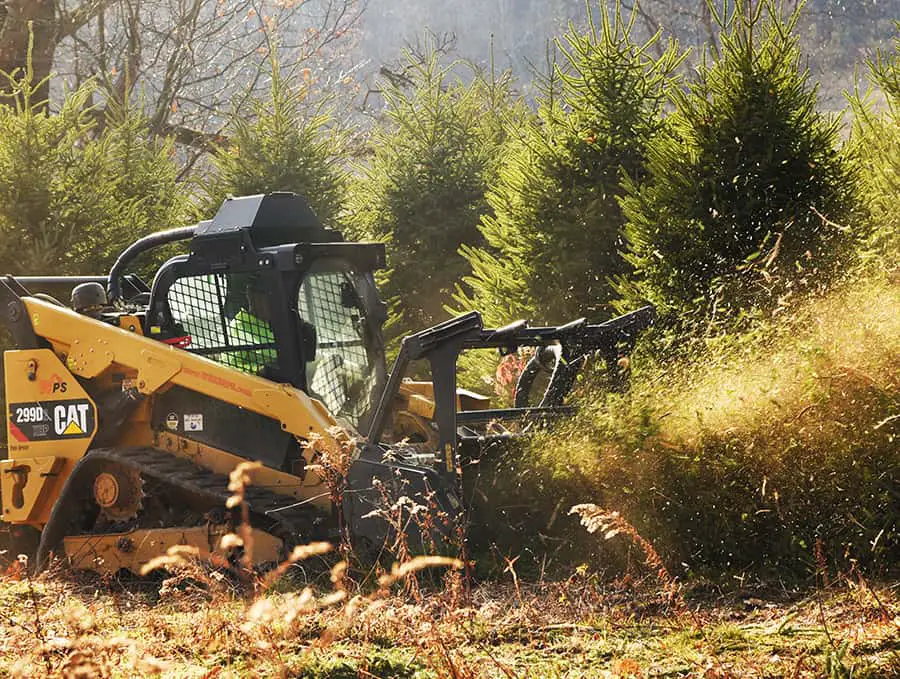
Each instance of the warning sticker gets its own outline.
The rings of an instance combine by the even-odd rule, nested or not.
[[[195,431],[203,431],[204,426],[203,421],[203,414],[184,414],[184,429],[186,432]]]
[[[9,430],[12,437],[19,442],[57,440],[75,438],[87,438],[93,435],[96,427],[94,407],[86,398],[64,401],[54,401],[15,403],[9,404]]]

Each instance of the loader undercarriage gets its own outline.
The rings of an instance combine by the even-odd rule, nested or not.
[[[208,534],[214,538],[236,530],[242,520],[240,508],[231,513],[226,510],[226,503],[231,494],[228,476],[213,472],[163,450],[151,448],[95,449],[86,454],[75,467],[44,529],[37,555],[39,570],[52,554],[65,557],[83,567],[103,571],[126,569],[138,572],[148,553],[157,553],[181,533],[187,535]],[[258,541],[255,562],[267,562],[284,558],[296,544],[327,538],[327,517],[308,504],[298,503],[292,498],[262,487],[249,486],[242,496],[247,506],[251,527],[272,538]],[[138,475],[145,489],[144,506],[128,521],[114,521],[105,516],[95,497],[94,483],[111,469],[126,470],[131,477]],[[207,551],[211,553],[219,547],[213,539]]]

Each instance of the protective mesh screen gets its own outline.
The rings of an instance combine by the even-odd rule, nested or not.
[[[243,279],[223,274],[213,274],[181,278],[174,282],[167,293],[167,298],[174,323],[191,339],[185,349],[251,374],[258,374],[264,367],[278,364],[274,336],[268,323],[253,314],[246,293],[241,289]],[[234,289],[229,297],[229,283]]]
[[[301,316],[316,327],[317,351],[315,361],[306,365],[310,394],[323,401],[330,411],[357,419],[369,408],[375,376],[370,368],[368,353],[365,345],[362,310],[347,276],[340,272],[310,273],[301,285],[298,303]]]

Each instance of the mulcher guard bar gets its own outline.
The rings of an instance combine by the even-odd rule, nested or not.
[[[438,428],[440,445],[438,456],[442,473],[455,475],[457,447],[464,436],[459,426],[501,420],[525,419],[572,413],[572,408],[562,404],[578,374],[592,355],[604,359],[614,387],[621,379],[618,361],[633,349],[637,336],[655,321],[655,309],[651,306],[646,306],[600,324],[588,324],[584,318],[562,326],[550,327],[531,327],[523,320],[498,329],[485,329],[479,312],[467,313],[404,338],[369,429],[368,440],[374,454],[389,419],[391,409],[409,365],[413,361],[425,359],[430,363],[434,393],[434,419]],[[456,411],[456,367],[460,353],[467,350],[496,348],[504,355],[513,353],[523,346],[532,346],[538,349],[521,374],[516,392],[516,408]],[[527,397],[536,376],[543,368],[551,371],[550,383],[538,407],[525,407]]]

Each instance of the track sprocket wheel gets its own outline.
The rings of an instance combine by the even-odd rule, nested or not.
[[[112,521],[128,521],[137,517],[138,512],[142,509],[144,493],[142,475],[135,469],[113,464],[107,464],[98,472],[93,482],[93,498],[100,509],[102,515]]]

